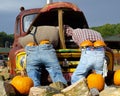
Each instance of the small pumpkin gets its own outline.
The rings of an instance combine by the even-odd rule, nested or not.
[[[120,86],[120,70],[116,70],[114,74],[113,80],[115,85]]]
[[[97,88],[99,91],[103,90],[105,82],[103,76],[100,74],[94,73],[90,73],[92,74],[88,75],[87,80],[88,87],[89,89],[93,88]]]
[[[34,84],[32,79],[30,77],[26,76],[20,76],[22,75],[18,76],[15,76],[11,81],[11,83],[14,87],[20,94],[24,94],[25,95],[29,94],[29,91],[31,87],[33,87]]]

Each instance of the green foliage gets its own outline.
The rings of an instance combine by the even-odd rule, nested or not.
[[[14,38],[13,39],[13,34],[9,34],[11,35],[4,33],[6,32],[0,32],[0,47],[10,47],[10,45],[12,45]]]
[[[103,37],[111,36],[120,34],[120,24],[104,24],[106,25],[95,27],[90,28],[94,30],[95,30],[99,32],[100,32]]]

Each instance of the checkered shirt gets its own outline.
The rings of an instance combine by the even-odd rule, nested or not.
[[[84,29],[76,28],[78,29],[73,29],[70,27],[69,26],[66,30],[66,34],[69,36],[72,36],[73,41],[79,45],[84,41],[87,40],[94,41],[99,40],[103,41],[103,39],[100,33],[91,29]]]

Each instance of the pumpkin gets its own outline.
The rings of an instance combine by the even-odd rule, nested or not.
[[[116,70],[114,74],[113,81],[115,85],[120,86],[120,70]]]
[[[16,90],[21,94],[27,95],[28,94],[31,87],[33,87],[34,84],[32,79],[30,77],[26,76],[15,76],[11,81],[11,83]]]
[[[88,87],[89,89],[93,88],[97,88],[99,91],[103,90],[105,82],[103,76],[100,74],[94,73],[92,73],[88,75],[87,80]]]
[[[103,41],[99,40],[98,39],[95,43],[94,41],[94,47],[106,46],[106,45]]]
[[[87,40],[85,41],[83,41],[80,45],[81,47],[92,46],[93,46],[93,43],[91,41]]]

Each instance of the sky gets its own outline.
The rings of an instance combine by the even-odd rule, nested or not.
[[[89,27],[101,26],[105,24],[116,24],[120,23],[120,10],[119,12],[120,6],[120,0],[53,0],[53,2],[59,2],[64,1],[71,2],[75,4],[83,11],[88,23]],[[14,29],[15,19],[18,14],[20,11],[20,7],[23,6],[26,8],[24,9],[36,8],[43,7],[47,2],[47,0],[0,0],[2,1],[0,5],[0,32],[6,32],[8,34],[12,34],[14,33]]]

